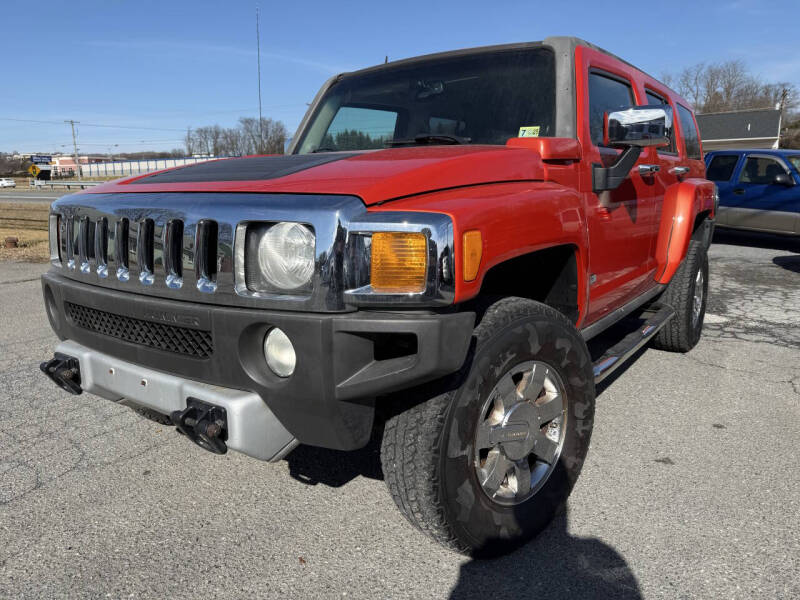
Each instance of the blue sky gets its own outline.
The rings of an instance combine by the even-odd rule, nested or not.
[[[263,113],[284,122],[292,132],[319,86],[332,74],[405,57],[463,47],[541,39],[549,35],[576,35],[608,49],[656,76],[702,61],[712,62],[735,58],[744,59],[752,71],[768,81],[788,81],[800,86],[800,1],[738,0],[711,2],[554,2],[454,1],[352,2],[184,1],[75,0],[70,2],[0,3],[0,65],[0,151],[70,151],[72,134],[63,119],[78,120],[79,145],[83,153],[179,148],[186,128],[212,124],[233,125],[239,116],[257,116],[255,8],[260,5]]]

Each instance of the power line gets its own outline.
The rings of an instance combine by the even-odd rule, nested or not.
[[[162,143],[181,143],[185,140],[134,140],[132,141],[128,141],[118,142],[118,144],[129,145],[147,144]],[[110,142],[81,142],[80,145],[81,147],[90,145],[99,146],[108,146]],[[65,143],[60,145],[66,145]]]
[[[111,125],[107,124],[86,123],[80,122],[85,127],[111,128],[120,129],[144,130],[161,131],[178,131],[183,132],[183,129],[169,128],[161,128],[141,126]],[[61,124],[62,121],[39,120],[29,119],[20,119],[16,118],[0,117],[0,120],[8,121],[33,123],[54,124]],[[66,120],[62,122],[70,122]]]

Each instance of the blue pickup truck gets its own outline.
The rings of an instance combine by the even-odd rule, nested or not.
[[[794,235],[800,235],[800,150],[759,150],[721,150],[708,152],[705,156],[707,170],[706,177],[717,184],[720,200],[716,221],[717,226],[748,230]]]

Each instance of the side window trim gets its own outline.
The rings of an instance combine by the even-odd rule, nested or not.
[[[735,157],[735,161],[729,177],[727,180],[712,180],[714,181],[718,181],[722,183],[732,183],[736,180],[738,180],[737,172],[741,170],[743,164],[746,159],[746,154],[734,152],[716,151],[712,154],[707,154],[708,159],[708,163],[706,167],[708,176],[708,171],[716,158]]]
[[[654,89],[647,84],[644,85],[645,99],[646,101],[649,94],[662,101],[662,103],[670,107],[673,113],[673,123],[672,142],[673,148],[669,150],[669,147],[663,148],[656,148],[657,153],[669,156],[675,157],[679,156],[675,127],[676,111],[675,107],[666,95]]]
[[[783,169],[785,173],[791,176],[791,172],[781,157],[762,153],[749,153],[744,155],[744,161],[742,162],[736,182],[737,183],[757,185],[765,185],[763,184],[752,184],[752,182],[746,181],[742,181],[742,177],[744,174],[747,161],[751,158],[770,160],[778,164]]]
[[[694,115],[694,111],[683,104],[677,103],[676,108],[677,119],[681,134],[681,138],[685,159],[690,160],[698,160],[702,161],[703,152],[702,151],[702,142],[700,136],[699,129]],[[681,117],[681,109],[687,112],[691,119],[693,131],[696,138],[699,152],[699,156],[691,156],[687,144],[687,133],[685,130],[683,120]]]
[[[587,76],[587,96],[589,111],[589,132],[592,145],[602,153],[608,153],[619,154],[621,150],[608,147],[601,144],[595,144],[594,140],[591,140],[591,76],[595,75],[616,81],[628,87],[630,106],[637,105],[636,91],[633,81],[627,76],[612,72],[603,68],[589,65]]]

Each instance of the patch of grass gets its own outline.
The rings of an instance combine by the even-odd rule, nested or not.
[[[48,226],[49,203],[1,203],[0,208],[0,260],[14,260],[40,262],[45,262],[49,259]],[[18,248],[5,248],[5,241],[7,237],[18,237]]]

